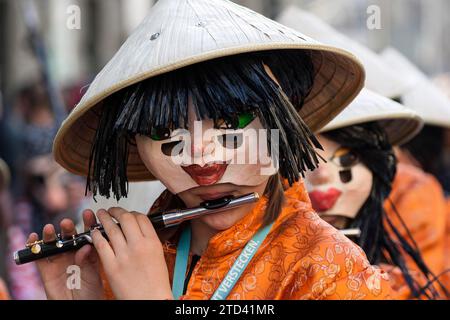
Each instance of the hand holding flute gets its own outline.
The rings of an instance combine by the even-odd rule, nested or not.
[[[168,299],[172,298],[168,273],[161,243],[149,219],[144,215],[131,213],[119,208],[112,208],[107,211],[99,209],[97,216],[109,239],[109,243],[97,229],[92,232],[93,246],[86,245],[78,250],[70,251],[44,259],[37,260],[36,263],[41,274],[48,299],[83,299],[96,300],[105,298],[100,267],[100,261],[105,275],[116,299]],[[66,238],[76,234],[75,226],[71,220],[65,219],[60,224],[63,238]],[[94,214],[91,210],[87,210],[82,214],[86,230],[92,225],[96,223]],[[55,241],[55,228],[51,225],[45,225],[43,233],[45,242]],[[68,276],[79,276],[79,287],[74,290],[68,284]],[[69,267],[75,265],[79,267],[77,274],[68,274]],[[37,234],[31,234],[28,241],[37,241]],[[119,222],[121,227],[117,225],[113,218]]]
[[[147,216],[137,213],[128,212],[120,208],[111,208],[107,211],[99,210],[96,215],[101,225],[100,230],[91,227],[97,223],[94,214],[91,210],[87,210],[82,214],[86,233],[80,235],[76,232],[74,224],[71,220],[66,219],[61,222],[62,239],[56,239],[54,226],[50,225],[44,226],[43,241],[39,246],[30,246],[22,251],[22,256],[29,257],[32,250],[38,248],[35,259],[43,279],[48,299],[104,299],[102,280],[100,276],[100,261],[105,275],[116,299],[172,299],[168,272],[161,243],[155,229],[175,225],[198,216],[222,211],[258,201],[258,195],[254,193],[239,197],[225,197],[221,199],[205,202],[196,208],[170,211],[152,218],[153,224]],[[68,267],[76,264],[80,269],[80,290],[72,290],[66,286],[67,273]],[[88,237],[93,246],[88,245],[80,246],[73,245],[75,239],[85,239]],[[52,254],[45,255],[48,259],[40,259],[40,252],[43,248]],[[32,243],[38,240],[37,234],[31,234],[27,242]],[[58,247],[62,249],[61,253],[56,252]],[[15,258],[21,256],[18,252]]]
[[[47,259],[37,260],[36,263],[42,279],[48,299],[65,299],[69,300],[76,299],[102,299],[103,295],[103,290],[100,275],[100,263],[95,249],[91,246],[86,246],[77,251],[68,252]],[[80,290],[72,290],[67,286],[68,268],[73,265],[77,265],[80,269],[80,279],[81,286]],[[65,218],[60,224],[61,233],[63,237],[70,237],[77,233],[73,221]],[[49,224],[44,227],[43,232],[43,241],[48,242],[54,241],[56,235],[54,226]],[[94,213],[90,210],[83,211],[83,220],[86,231],[91,225],[96,223],[96,219]],[[38,236],[35,232],[28,237],[28,243],[34,242],[38,240]]]

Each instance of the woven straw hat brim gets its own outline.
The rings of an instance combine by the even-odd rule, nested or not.
[[[390,68],[377,53],[340,32],[313,14],[294,6],[290,6],[283,11],[276,20],[287,26],[300,31],[305,34],[325,44],[344,48],[356,56],[363,63],[366,73],[366,78],[365,87],[386,97],[392,98],[397,97],[400,93],[404,91],[408,84],[401,76]]]
[[[392,145],[401,145],[411,140],[415,135],[419,133],[423,126],[423,121],[417,113],[390,99],[386,98],[367,89],[363,89],[358,97],[340,114],[320,132],[326,132],[354,125],[372,122],[378,122],[381,127],[383,127],[387,134],[389,140]]]
[[[404,56],[399,52],[392,48],[387,48],[380,55],[390,67],[409,81],[407,88],[401,92],[402,103],[407,107],[412,109],[417,112],[427,125],[432,125],[446,128],[450,128],[450,99],[423,73]]]
[[[100,114],[109,107],[102,104],[105,98],[118,91],[138,82],[191,65],[223,57],[247,53],[274,50],[308,50],[311,54],[315,72],[314,85],[300,112],[301,117],[312,130],[316,131],[323,127],[345,108],[355,97],[363,87],[365,75],[363,66],[354,56],[346,51],[319,43],[299,33],[232,2],[221,0],[160,0],[151,10],[148,16],[126,41],[116,54],[97,76],[80,102],[63,123],[55,139],[53,149],[55,160],[69,171],[75,174],[86,176],[88,172],[89,158]],[[128,166],[128,177],[130,181],[152,180],[153,178],[140,159],[136,147],[131,145]]]

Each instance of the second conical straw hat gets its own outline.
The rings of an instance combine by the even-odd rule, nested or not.
[[[342,112],[325,127],[320,132],[326,132],[354,125],[372,122],[377,122],[386,132],[389,140],[392,145],[400,145],[406,143],[416,135],[423,128],[423,121],[416,112],[392,100],[367,89],[363,89],[353,102]]]
[[[391,68],[410,81],[408,87],[399,94],[405,106],[414,110],[423,118],[425,124],[443,127],[450,128],[450,99],[426,77],[427,76],[415,66],[403,55],[394,48],[387,48],[382,52],[381,56]]]
[[[302,34],[230,1],[224,0],[159,0],[143,21],[130,36],[115,55],[97,76],[80,102],[62,125],[55,139],[53,151],[56,161],[75,174],[88,175],[89,158],[98,122],[98,113],[107,112],[108,105],[102,105],[102,101],[111,94],[138,82],[191,65],[218,58],[252,52],[275,50],[302,50],[310,53],[315,69],[315,74],[313,87],[299,113],[312,130],[318,130],[330,121],[349,104],[362,88],[364,81],[364,68],[353,55],[341,49],[321,44]],[[130,146],[127,174],[130,181],[148,180],[153,178],[142,162],[135,146]],[[294,71],[297,66],[292,64]]]
[[[313,14],[294,6],[290,6],[281,13],[277,20],[281,23],[297,30],[301,30],[305,34],[322,42],[330,45],[344,48],[356,56],[363,64],[366,71],[366,81],[365,86],[371,90],[376,92],[386,97],[392,98],[397,96],[403,91],[407,84],[404,80],[387,65],[375,52],[347,36],[341,33]]]

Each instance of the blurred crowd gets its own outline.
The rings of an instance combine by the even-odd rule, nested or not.
[[[21,269],[33,269],[33,266],[15,266],[12,260],[12,253],[23,248],[26,241],[26,235],[36,230],[41,230],[46,223],[56,223],[67,217],[79,222],[82,209],[87,201],[85,194],[85,180],[66,171],[55,162],[51,153],[54,136],[64,116],[68,110],[62,110],[54,112],[49,100],[47,89],[42,82],[27,84],[17,92],[14,105],[6,107],[2,106],[2,119],[0,123],[0,155],[1,161],[0,218],[0,272],[1,278],[6,279],[11,289],[11,294],[18,299],[43,297],[38,276],[28,282],[20,277],[14,278],[14,275],[22,274]],[[80,92],[78,87],[65,90],[65,105],[74,105],[79,96],[73,93]],[[28,273],[32,279],[36,270],[31,270]]]

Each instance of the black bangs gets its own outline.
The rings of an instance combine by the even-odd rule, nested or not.
[[[437,291],[432,284],[435,277],[423,260],[419,250],[406,225],[403,224],[403,229],[409,237],[404,237],[392,222],[391,218],[384,209],[384,205],[391,192],[393,182],[396,172],[397,161],[392,147],[384,130],[375,123],[368,123],[335,130],[322,134],[326,137],[345,147],[349,148],[356,153],[361,161],[373,173],[373,182],[370,194],[355,218],[350,224],[348,228],[360,228],[361,236],[355,240],[366,254],[371,264],[377,265],[382,262],[386,262],[399,268],[414,297],[418,298],[423,295],[428,298],[433,299],[438,297]],[[416,265],[418,270],[429,282],[426,286],[422,286],[410,272],[405,260],[408,255]],[[397,217],[402,220],[391,201],[392,207]]]
[[[299,111],[303,105],[305,99],[308,95],[312,87],[314,80],[314,73],[310,72],[313,68],[311,60],[306,59],[310,63],[305,63],[304,55],[292,54],[287,51],[282,54],[267,56],[265,62],[269,67],[283,90],[295,108]]]
[[[295,64],[281,68],[275,73],[285,79],[291,76],[298,85],[290,87],[289,93],[295,92],[296,99],[301,105],[313,86],[314,68],[309,54],[298,51],[272,51],[233,56],[205,62],[187,67],[143,81],[119,91],[105,99],[91,153],[87,188],[96,194],[109,197],[111,190],[116,199],[126,196],[128,191],[127,185],[128,181],[126,172],[128,157],[129,144],[136,134],[151,136],[153,130],[159,128],[175,129],[182,128],[188,129],[188,100],[192,99],[197,120],[207,119],[222,120],[232,124],[242,112],[253,112],[259,117],[264,129],[279,129],[279,143],[278,156],[280,163],[280,174],[292,184],[307,170],[317,168],[318,158],[314,148],[321,146],[297,112],[301,107],[294,108],[286,95],[270,77],[263,65],[273,66],[295,62]],[[271,135],[267,134],[268,150],[271,150]]]

